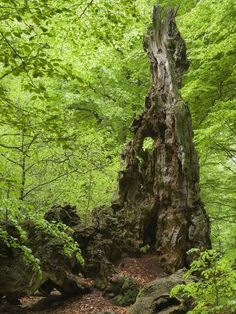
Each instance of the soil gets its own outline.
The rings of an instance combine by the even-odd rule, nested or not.
[[[59,293],[55,292],[49,297],[44,297],[37,295],[21,299],[21,308],[14,306],[0,307],[0,314],[26,314],[24,313],[33,314],[97,314],[103,311],[112,311],[117,314],[127,314],[129,307],[122,307],[114,305],[110,300],[104,297],[102,292],[95,289],[91,293],[81,296],[66,299],[59,295]],[[147,254],[139,258],[127,257],[123,258],[118,267],[118,273],[114,276],[126,275],[134,279],[142,286],[162,275],[162,270],[158,264],[157,256]]]

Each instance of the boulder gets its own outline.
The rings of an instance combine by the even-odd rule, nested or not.
[[[76,226],[80,224],[80,218],[78,214],[77,213],[76,206],[73,206],[68,204],[63,206],[59,205],[55,205],[50,208],[45,214],[44,217],[47,221],[52,222],[60,222],[70,227],[72,227]]]
[[[110,281],[104,293],[107,296],[112,299],[112,301],[115,305],[122,306],[126,306],[130,305],[134,303],[139,292],[139,286],[135,280],[127,276],[114,276]]]
[[[21,235],[19,230],[13,222],[9,221],[2,221],[0,225],[0,229],[8,234],[7,238],[0,237],[0,297],[6,296],[8,298],[16,298],[33,293],[42,282],[42,278],[39,270],[35,268],[34,261],[26,257],[26,253],[23,249],[25,248],[21,240]],[[9,242],[11,245],[10,247]]]
[[[140,292],[135,303],[128,312],[128,314],[183,314],[187,313],[190,309],[189,305],[183,300],[171,296],[170,293],[173,287],[179,284],[184,284],[185,282],[182,277],[184,273],[184,270],[180,270],[170,276],[157,279],[147,284]]]
[[[80,226],[73,227],[74,233],[73,238],[78,243],[85,261],[82,273],[83,273],[85,277],[91,277],[95,279],[95,284],[98,289],[103,290],[108,286],[109,278],[115,271],[115,266],[120,261],[122,252],[120,247],[119,238],[114,232],[118,230],[117,225],[117,217],[115,217],[114,212],[111,207],[100,207],[93,211],[93,225],[88,227]]]
[[[0,313],[3,314],[25,314],[25,309],[18,307],[20,306],[9,304],[0,304]]]
[[[46,294],[50,294],[50,293],[54,287],[64,295],[73,295],[82,293],[88,291],[88,287],[81,283],[80,277],[77,275],[82,269],[82,265],[78,261],[76,257],[76,252],[70,255],[65,253],[66,246],[68,245],[66,238],[58,236],[52,232],[48,232],[47,228],[42,228],[33,221],[29,220],[23,224],[28,233],[28,237],[27,244],[31,249],[35,257],[39,258],[42,272],[43,272],[44,282],[41,290]]]

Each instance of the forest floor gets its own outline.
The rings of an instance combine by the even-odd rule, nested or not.
[[[102,311],[112,311],[117,314],[127,314],[129,307],[122,307],[114,305],[110,300],[103,296],[103,292],[94,289],[92,293],[63,300],[58,296],[54,296],[46,298],[38,296],[27,297],[22,299],[22,311],[17,312],[13,311],[5,312],[0,314],[26,313],[33,314],[96,314]],[[139,258],[127,257],[123,258],[118,267],[118,272],[115,276],[122,275],[126,275],[134,279],[142,286],[160,276],[162,272],[157,261],[157,256],[151,255],[145,255]]]

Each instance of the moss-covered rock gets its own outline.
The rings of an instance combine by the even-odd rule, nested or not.
[[[53,226],[52,227],[48,224],[42,226],[29,219],[24,226],[28,233],[27,245],[32,249],[33,253],[39,260],[45,281],[50,281],[51,289],[56,288],[63,294],[74,294],[83,293],[84,289],[83,283],[81,285],[80,278],[76,275],[82,270],[82,266],[76,255],[80,254],[79,247],[76,251],[76,245],[74,251],[68,247],[74,242],[70,235],[65,232],[61,232]],[[87,290],[86,286],[84,290]]]
[[[0,225],[0,296],[6,296],[12,298],[17,298],[25,295],[29,295],[35,291],[39,287],[43,280],[41,274],[39,267],[38,262],[33,256],[28,248],[24,244],[21,238],[21,234],[15,223],[10,221],[2,221]]]
[[[134,305],[129,310],[128,314],[183,314],[187,313],[190,309],[184,301],[171,296],[170,293],[173,287],[179,284],[182,284],[186,282],[181,278],[185,271],[181,270],[168,277],[159,278],[147,284],[140,292]]]
[[[55,205],[50,209],[46,212],[44,218],[48,221],[53,222],[60,222],[70,227],[76,226],[79,225],[81,220],[80,219],[79,215],[77,213],[76,207],[68,204],[63,206],[59,205]]]
[[[105,291],[105,295],[112,299],[112,302],[117,305],[122,306],[127,306],[134,303],[139,292],[139,286],[135,280],[127,276],[116,276],[110,280],[109,284]]]

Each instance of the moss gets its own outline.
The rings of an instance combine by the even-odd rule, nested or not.
[[[115,279],[110,282],[108,287],[106,290],[106,295],[111,298],[113,303],[119,306],[127,306],[131,304],[135,303],[137,295],[138,295],[139,291],[139,287],[137,283],[132,279],[126,276],[122,276]]]
[[[97,289],[102,290],[104,290],[107,286],[107,279],[104,277],[101,276],[96,278],[96,282],[95,284]]]

